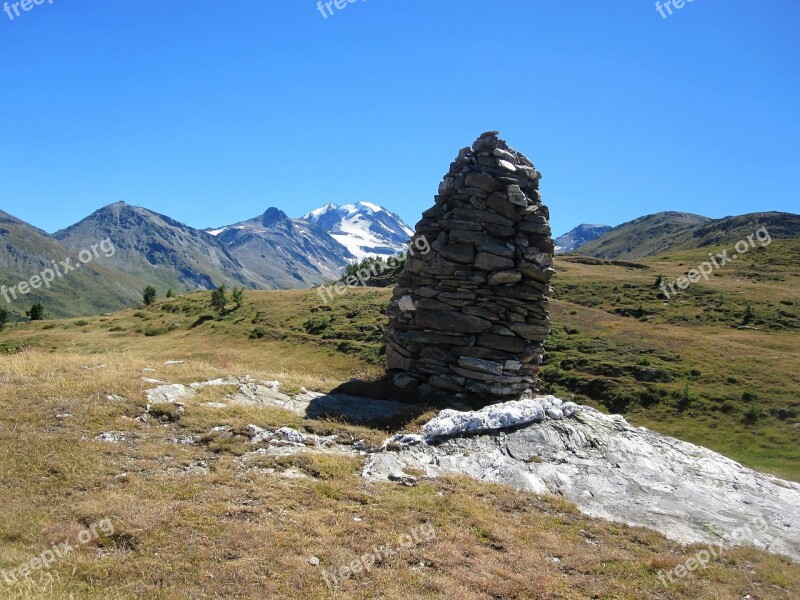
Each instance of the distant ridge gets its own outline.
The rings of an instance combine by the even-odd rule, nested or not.
[[[98,258],[81,269],[55,281],[50,289],[38,288],[9,306],[18,318],[36,301],[44,302],[49,316],[81,316],[133,306],[141,302],[141,289],[146,285],[155,285],[160,296],[170,287],[175,293],[212,288],[223,283],[254,289],[300,289],[338,279],[344,266],[368,256],[390,256],[403,252],[411,230],[397,215],[375,204],[364,202],[339,206],[330,203],[294,220],[275,206],[249,220],[203,232],[152,210],[117,202],[101,208],[75,224],[51,235],[0,210],[0,284],[11,287],[29,279],[56,260],[63,260],[109,237],[115,248],[114,256]],[[715,219],[683,212],[664,212],[642,217],[612,228],[593,240],[587,240],[607,227],[602,225],[581,225],[558,239],[559,252],[572,252],[601,259],[630,261],[654,255],[714,245],[733,244],[765,226],[773,239],[800,238],[800,214],[765,212]]]
[[[772,239],[791,239],[800,237],[800,215],[780,212],[764,212],[714,219],[689,213],[671,212],[662,212],[639,218],[615,227],[599,238],[582,246],[577,253],[607,259],[635,259],[662,254],[672,251],[685,250],[714,245],[734,244],[762,227],[767,227]]]
[[[584,245],[578,252],[601,258],[622,258],[629,259],[655,255],[669,248],[674,242],[674,236],[711,221],[710,218],[690,213],[667,211],[641,217],[613,228],[602,236]]]
[[[231,284],[250,285],[252,278],[233,255],[214,237],[166,216],[147,209],[118,202],[101,208],[77,223],[53,234],[54,238],[76,251],[109,237],[117,250],[109,261],[112,266],[146,285],[151,284],[163,289],[172,288],[178,290],[209,289],[224,282]]]
[[[573,252],[585,245],[587,243],[600,237],[613,228],[611,226],[603,225],[581,224],[555,240],[555,250],[556,254]]]

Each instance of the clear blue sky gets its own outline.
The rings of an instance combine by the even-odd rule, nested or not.
[[[692,211],[714,217],[764,210],[800,211],[800,3],[795,0],[694,0],[664,20],[650,1],[628,0],[360,0],[324,20],[313,0],[52,0],[12,19],[0,11],[0,149],[0,208],[50,232],[68,225],[119,199],[163,213],[196,227],[218,226],[250,218],[275,205],[294,217],[326,203],[375,202],[394,210],[413,226],[428,206],[455,153],[485,130],[498,129],[511,145],[526,153],[543,173],[542,191],[557,235],[582,222],[615,224],[660,210]]]

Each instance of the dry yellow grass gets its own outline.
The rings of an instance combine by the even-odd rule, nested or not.
[[[218,424],[275,426],[284,424],[333,431],[349,429],[333,423],[312,423],[279,410],[236,406],[217,412],[191,400],[179,422],[136,421],[145,405],[143,376],[186,383],[230,374],[293,380],[293,385],[327,385],[327,379],[312,371],[252,370],[240,351],[218,343],[209,355],[167,368],[162,359],[183,357],[174,349],[125,349],[99,354],[30,350],[5,357],[0,365],[0,479],[3,489],[3,509],[0,513],[0,569],[14,569],[57,542],[73,539],[89,525],[110,518],[114,535],[103,536],[10,587],[0,581],[0,597],[25,599],[218,598],[517,598],[556,599],[601,598],[739,598],[747,594],[761,598],[792,598],[800,596],[800,567],[782,559],[749,549],[731,551],[711,567],[665,589],[657,578],[658,569],[673,567],[695,553],[647,530],[626,527],[582,516],[569,504],[556,498],[543,498],[462,478],[424,482],[416,488],[368,484],[359,477],[360,459],[309,453],[287,459],[264,459],[243,470],[237,448],[212,450],[207,444],[175,444],[182,435],[201,435]],[[425,525],[432,527],[436,538],[416,544],[329,589],[321,573],[337,570],[378,546],[399,546],[399,537]],[[96,435],[110,430],[126,436],[117,444],[95,441]],[[286,477],[286,473],[306,473],[306,478]],[[120,402],[106,399],[112,393],[124,397]],[[320,566],[309,564],[310,557],[319,557]],[[203,464],[208,472],[191,470]],[[149,364],[156,372],[141,372]]]

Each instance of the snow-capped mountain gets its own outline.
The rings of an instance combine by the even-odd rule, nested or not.
[[[407,243],[413,235],[413,230],[406,225],[399,216],[377,205],[367,202],[339,206],[334,204],[328,204],[305,215],[301,219],[315,224],[345,247],[354,256],[359,260],[372,256],[392,256],[405,251]]]
[[[404,252],[413,232],[397,215],[372,203],[361,202],[342,206],[330,204],[309,213],[299,219],[292,219],[277,208],[271,208],[257,217],[227,226],[205,230],[235,257],[246,270],[265,282],[267,287],[283,289],[301,288],[340,278],[343,267],[370,256],[393,256]]]
[[[231,225],[207,231],[237,258],[247,270],[258,275],[268,282],[269,287],[283,289],[301,288],[338,279],[343,266],[355,261],[355,257],[341,244],[315,223],[301,219],[291,219],[278,208],[269,208],[265,213],[254,218]]]
[[[572,252],[578,249],[587,243],[599,238],[610,230],[611,226],[602,225],[582,224],[563,235],[559,237],[555,240],[555,252],[559,254],[564,253]]]

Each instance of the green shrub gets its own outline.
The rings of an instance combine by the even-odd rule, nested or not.
[[[751,405],[748,409],[745,414],[744,418],[744,422],[749,425],[753,425],[759,422],[763,418],[763,414],[760,408],[755,405]]]
[[[694,397],[691,395],[689,383],[687,382],[681,395],[679,399],[677,407],[679,412],[684,412],[690,407],[694,400]]]
[[[320,334],[331,328],[331,320],[326,317],[313,317],[305,322],[303,325],[305,331],[310,334]]]
[[[145,336],[149,337],[153,337],[166,334],[168,332],[167,328],[163,327],[153,328],[154,327],[149,327],[143,332]]]

